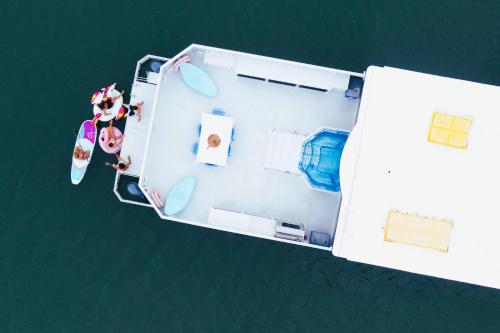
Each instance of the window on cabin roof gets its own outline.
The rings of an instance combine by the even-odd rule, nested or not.
[[[443,219],[402,212],[395,210],[390,210],[387,215],[386,224],[384,230],[384,240],[388,242],[392,242],[415,246],[436,250],[447,253],[448,251],[451,232],[454,222],[448,219]]]
[[[456,148],[466,149],[468,144],[469,131],[472,124],[472,119],[450,115],[438,112],[433,112],[432,119],[428,135],[428,141],[439,144],[445,145]]]

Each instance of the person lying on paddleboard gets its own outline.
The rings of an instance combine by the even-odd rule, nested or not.
[[[97,104],[97,105],[102,111],[104,115],[109,115],[109,114],[108,110],[112,108],[116,100],[118,100],[124,94],[124,90],[122,90],[117,96],[113,97],[105,96],[100,103]]]
[[[77,146],[74,151],[74,158],[80,160],[85,160],[89,158],[90,156],[90,151],[88,150],[83,151],[81,147]]]
[[[131,163],[131,159],[129,155],[128,157],[128,161],[127,161],[123,159],[117,154],[115,154],[116,158],[117,158],[118,162],[117,164],[114,163],[112,164],[108,162],[105,162],[106,165],[110,166],[115,169],[119,171],[126,171],[129,167]]]

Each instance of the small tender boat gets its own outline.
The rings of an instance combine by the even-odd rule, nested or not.
[[[83,151],[90,151],[90,154],[88,158],[83,160],[78,159],[73,156],[72,160],[71,175],[71,180],[74,185],[78,185],[84,177],[85,173],[92,156],[95,144],[96,138],[96,134],[97,130],[95,125],[89,120],[85,120],[82,124],[77,135],[73,152],[79,146]]]

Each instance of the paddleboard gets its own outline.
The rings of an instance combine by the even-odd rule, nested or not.
[[[196,180],[192,175],[187,177],[183,178],[180,182],[176,184],[168,194],[165,205],[164,213],[169,216],[174,215],[184,210],[189,202],[196,185]]]
[[[214,82],[208,74],[204,71],[198,67],[189,63],[185,62],[180,65],[180,72],[183,79],[186,84],[187,85],[194,90],[207,96],[212,98],[218,95],[218,90]]]
[[[91,155],[85,160],[80,160],[73,157],[72,156],[71,176],[71,180],[74,185],[78,185],[84,177],[85,173],[92,156],[95,144],[96,139],[97,129],[95,125],[89,120],[85,120],[82,124],[80,128],[76,139],[75,144],[73,151],[77,147],[81,147],[84,151],[89,150]]]

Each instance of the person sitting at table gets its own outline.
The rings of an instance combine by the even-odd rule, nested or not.
[[[141,120],[141,115],[142,107],[144,103],[143,101],[139,101],[141,102],[137,102],[135,105],[123,104],[123,106],[129,110],[125,115],[125,117],[131,117],[135,115],[137,116],[137,121],[140,122]]]
[[[102,111],[104,115],[109,115],[109,114],[108,110],[112,108],[116,100],[118,100],[124,94],[124,90],[122,90],[117,96],[111,97],[107,96],[103,97],[102,101],[101,102],[97,104],[98,108]]]
[[[118,162],[117,164],[113,163],[105,162],[106,165],[110,166],[118,171],[122,171],[120,172],[126,171],[129,167],[131,163],[131,159],[129,155],[128,157],[128,161],[123,159],[122,157],[117,154],[115,154],[116,158],[117,158]]]
[[[85,150],[84,152],[80,146],[77,146],[74,151],[74,158],[80,160],[85,160],[89,158],[90,156],[90,150]]]

